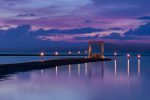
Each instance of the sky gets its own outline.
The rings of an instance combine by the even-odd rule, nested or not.
[[[122,50],[122,48],[127,48],[122,51],[128,51],[132,48],[133,51],[140,50],[145,51],[149,51],[150,49],[150,7],[149,9],[150,0],[105,0],[0,0],[0,46],[0,50],[20,50],[55,49],[66,49],[79,47],[83,49],[87,44],[88,41],[94,40],[101,41],[99,40],[105,41],[107,48]]]

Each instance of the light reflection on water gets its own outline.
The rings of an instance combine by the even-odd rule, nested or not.
[[[0,100],[101,100],[145,100],[143,99],[148,100],[150,99],[149,92],[150,94],[150,89],[149,85],[150,81],[149,77],[150,67],[149,69],[150,63],[147,61],[149,61],[149,57],[144,57],[140,59],[135,58],[135,57],[128,59],[125,57],[118,57],[112,61],[108,62],[96,62],[80,64],[60,66],[56,66],[55,68],[49,69],[40,70],[36,71],[21,73],[16,74],[11,76],[11,79],[3,81],[0,82]]]

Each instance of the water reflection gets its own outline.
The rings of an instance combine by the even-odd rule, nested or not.
[[[78,64],[78,76],[80,76],[80,64]]]
[[[140,68],[141,70],[140,65],[140,58],[138,58],[138,85],[139,97],[141,94],[141,88],[140,75]]]
[[[105,72],[105,67],[107,68],[109,68],[105,66],[105,62],[101,61],[103,62],[99,62],[92,64],[94,63],[89,63],[79,64],[73,65],[69,64],[66,68],[66,66],[62,66],[64,67],[65,67],[63,71],[61,67],[61,66],[56,66],[55,69],[55,75],[56,77],[61,77],[59,76],[63,77],[65,74],[67,70],[64,70],[67,68],[68,70],[68,72],[67,73],[69,77],[73,76],[77,76],[76,75],[81,77],[85,77],[90,80],[93,78],[98,78],[102,80],[104,80],[105,76],[104,76],[107,71],[107,69]],[[119,74],[117,76],[118,70],[119,72],[118,67],[121,67],[116,65],[118,65],[117,62],[118,62],[117,59],[118,61],[117,57],[115,57],[114,62],[114,67],[113,74],[115,75],[113,75],[115,79],[116,79]],[[130,84],[130,79],[129,81],[130,75],[130,60],[128,57],[127,62],[127,72],[128,80],[128,84]],[[138,58],[137,65],[138,76],[140,79],[140,73],[141,69],[140,68],[140,64],[141,60],[139,59]],[[42,78],[43,77],[45,76],[43,75],[48,73],[45,73],[43,69],[39,70],[41,71]],[[59,72],[61,74],[58,76]],[[77,70],[75,73],[75,69]],[[76,73],[78,74],[75,74]]]
[[[85,63],[85,75],[87,78],[88,70],[88,65],[89,64]]]
[[[127,62],[127,74],[129,78],[130,75],[130,59],[128,57]]]
[[[105,67],[104,63],[105,64],[103,60],[101,63],[100,71],[101,75],[100,74],[101,78],[102,80],[104,77],[104,65]]]
[[[41,73],[43,77],[44,75],[44,70],[42,68]]]
[[[56,76],[57,78],[58,70],[58,66],[56,66]]]
[[[70,63],[68,67],[69,69],[69,78],[71,74],[71,66]]]
[[[117,75],[117,59],[115,59],[114,62],[114,73],[116,74],[114,74],[116,79]]]
[[[138,76],[140,76],[140,59],[138,59]]]
[[[140,71],[142,70],[143,73],[144,67],[149,69],[149,67],[147,67],[143,66],[143,58],[137,60],[137,58],[134,59],[130,58],[131,59],[121,58],[118,57],[111,62],[98,62],[79,64],[59,66],[57,66],[54,68],[35,71],[23,73],[20,73],[13,75],[11,80],[3,81],[4,83],[1,82],[0,87],[1,88],[0,93],[0,100],[11,100],[6,98],[9,96],[10,97],[14,97],[14,100],[20,100],[20,98],[25,98],[27,94],[29,99],[30,98],[36,98],[32,100],[39,100],[38,98],[44,98],[44,100],[55,100],[62,100],[62,98],[65,100],[99,100],[103,97],[103,100],[120,100],[120,98],[125,98],[122,100],[143,100],[145,96],[150,98],[149,95],[150,90],[149,85],[149,78],[144,76]],[[141,81],[140,77],[143,77]],[[142,80],[142,84],[141,83]]]
[[[115,56],[114,63],[114,75],[116,79],[117,76],[117,58]],[[130,58],[127,58],[127,76],[130,77]],[[140,66],[140,63],[141,61],[139,57],[137,63],[138,76],[140,77],[140,68],[141,70]],[[104,66],[104,65],[103,64],[103,66]]]
[[[59,75],[64,76],[66,72],[68,69],[68,72],[67,72],[69,77],[71,77],[71,74],[73,74],[73,76],[77,75],[73,72],[75,72],[75,69],[77,69],[77,72],[76,72],[78,76],[83,77],[87,77],[88,79],[92,79],[94,76],[94,78],[98,77],[103,80],[104,78],[104,76],[107,70],[105,72],[105,67],[107,68],[109,68],[105,66],[105,62],[101,61],[103,62],[97,62],[93,64],[94,63],[88,63],[80,64],[72,65],[70,64],[66,67],[66,66],[56,66],[55,69],[55,76],[58,77],[58,74],[61,73],[63,73]],[[117,74],[119,70],[118,71],[118,67],[122,67],[121,66],[117,66],[118,64],[117,65],[118,60],[116,56],[115,58],[114,61],[114,67],[113,74],[115,75],[113,75],[115,79],[118,77],[118,74]],[[130,58],[127,58],[127,75],[129,79],[130,77]],[[137,62],[137,65],[138,77],[140,77],[140,70],[141,72],[140,64],[141,62],[140,57]],[[39,70],[41,71],[41,75],[44,76],[44,71],[43,69]],[[65,67],[64,70],[61,70],[61,67]],[[66,68],[67,68],[67,70],[65,70]],[[71,73],[72,72],[74,73]],[[130,80],[129,81],[130,83]]]
[[[97,65],[96,67],[92,67],[90,63],[88,65],[88,63],[73,65],[69,64],[68,66],[64,66],[63,70],[60,66],[56,66],[55,69],[55,76],[57,77],[61,77],[63,74],[63,76],[67,74],[64,73],[66,73],[66,69],[65,71],[66,67],[68,71],[67,72],[68,76],[70,77],[77,76],[75,75],[82,77],[84,77],[90,80],[91,79],[94,77],[102,79],[104,78],[104,62],[99,62],[95,65]],[[45,71],[41,70],[42,75],[45,73],[43,72]]]
[[[127,61],[127,70],[128,82],[128,92],[130,95],[130,58],[128,56]]]
[[[40,61],[43,62],[44,62],[44,56],[40,56]]]

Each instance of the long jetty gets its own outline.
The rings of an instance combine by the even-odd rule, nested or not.
[[[8,64],[4,64],[0,65],[0,77],[3,77],[3,75],[7,75],[12,74],[19,72],[24,72],[34,70],[38,70],[42,69],[51,68],[58,66],[65,65],[74,64],[85,63],[92,62],[105,61],[109,61],[113,59],[106,58],[98,59],[82,58],[63,58],[61,59],[48,60],[42,61],[30,62],[24,63]]]

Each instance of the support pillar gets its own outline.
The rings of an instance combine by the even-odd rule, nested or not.
[[[104,57],[104,43],[102,41],[101,46],[101,55],[103,59]]]
[[[88,58],[90,58],[92,54],[92,46],[93,45],[89,44],[88,53]]]

